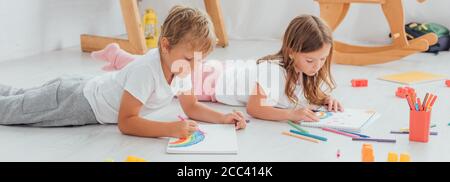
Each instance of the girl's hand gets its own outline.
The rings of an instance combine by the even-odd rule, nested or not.
[[[189,120],[184,120],[186,121],[181,121],[173,122],[171,127],[172,133],[171,131],[170,137],[179,138],[186,138],[193,134],[193,133],[199,129],[198,126],[198,125],[195,121]]]
[[[341,103],[335,99],[331,98],[333,97],[328,97],[325,101],[325,105],[327,105],[327,107],[328,111],[332,111],[336,112],[338,111],[343,112],[344,110],[344,109]]]
[[[224,117],[222,123],[227,124],[233,124],[235,125],[237,130],[246,128],[246,122],[244,118],[244,115],[240,112],[235,112],[224,115]]]
[[[313,111],[307,108],[300,108],[302,109],[297,109],[290,112],[289,116],[290,120],[296,123],[299,123],[300,121],[311,122],[317,122],[320,120]]]

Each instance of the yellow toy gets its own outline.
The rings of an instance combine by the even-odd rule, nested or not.
[[[126,162],[148,162],[144,159],[133,156],[128,156],[125,161]]]
[[[395,152],[389,152],[388,155],[388,160],[386,161],[391,162],[411,162],[411,159],[409,154],[407,153],[401,153],[400,155],[400,159],[397,153]]]
[[[395,152],[389,152],[388,155],[388,162],[398,162],[398,154]]]
[[[403,153],[401,154],[400,155],[400,162],[411,162],[411,159],[409,154],[407,153]]]
[[[144,33],[146,41],[147,48],[152,49],[150,48],[155,48],[157,47],[158,39],[159,35],[157,25],[157,16],[154,10],[152,9],[147,9],[143,17],[143,23]]]

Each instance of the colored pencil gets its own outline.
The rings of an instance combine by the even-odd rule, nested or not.
[[[430,110],[431,110],[437,98],[437,96],[434,96],[433,100],[431,102],[429,108],[430,106]]]
[[[353,138],[360,138],[359,136],[355,135],[340,131],[329,128],[322,128],[322,130],[337,134]]]
[[[436,96],[432,94],[431,94],[429,98],[428,97],[428,101],[425,109],[428,111],[431,103],[432,101]]]
[[[406,99],[410,108],[410,110],[414,110],[413,103],[411,101],[411,97],[412,96],[408,95],[407,94]]]
[[[420,98],[417,98],[418,109],[417,107],[418,111],[421,111],[423,107],[421,103],[421,102]]]
[[[423,106],[422,110],[424,110],[425,112],[426,108],[426,104],[428,100],[429,96],[429,93],[426,93],[425,97],[423,101]]]
[[[352,138],[353,141],[366,141],[371,142],[369,141],[378,142],[394,143],[396,143],[396,140],[394,139],[383,139],[367,138]]]
[[[246,119],[245,120],[246,123],[250,123],[250,120]],[[234,113],[239,112],[237,110],[233,110]],[[236,121],[235,124],[236,127],[238,122],[238,121]]]
[[[389,133],[394,134],[409,134],[409,131],[392,131]],[[438,135],[438,132],[430,132],[430,135]]]
[[[432,97],[432,96],[433,95],[428,93],[428,97],[427,97],[425,102],[424,100],[424,110],[427,110],[428,105]]]
[[[291,133],[295,133],[296,134],[301,135],[312,138],[323,141],[327,141],[327,138],[311,134],[302,132],[295,130],[290,130]]]
[[[314,143],[318,143],[318,141],[314,139],[309,138],[301,136],[301,135],[294,134],[289,132],[282,132],[282,134],[293,137],[304,140],[309,141]]]
[[[363,138],[370,138],[370,136],[365,135],[357,133],[347,131],[343,130],[338,130],[340,131],[355,135],[356,135]]]
[[[305,130],[296,124],[291,121],[288,121],[288,124],[294,128],[300,131],[305,133],[309,133],[309,132]]]
[[[409,128],[400,128],[399,131],[402,132],[409,132]],[[430,128],[433,128],[437,126],[436,124],[432,124],[431,123]]]

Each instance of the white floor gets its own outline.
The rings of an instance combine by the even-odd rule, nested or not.
[[[91,126],[72,128],[54,128],[50,129],[0,126],[0,161],[103,161],[109,159],[121,162],[127,155],[135,155],[151,161],[360,161],[362,142],[354,142],[346,137],[320,131],[316,129],[309,129],[314,133],[327,137],[329,141],[316,144],[280,135],[290,128],[286,123],[269,122],[252,119],[247,129],[238,132],[239,153],[235,155],[169,155],[164,152],[169,139],[156,139],[132,137],[120,134],[116,126]],[[450,89],[441,81],[418,85],[414,86],[420,95],[430,92],[436,93],[439,97],[432,115],[432,122],[438,125],[432,130],[439,132],[439,136],[432,136],[429,143],[409,143],[407,134],[402,136],[389,134],[389,130],[395,130],[408,126],[409,115],[404,100],[394,97],[395,90],[399,85],[375,79],[385,74],[414,70],[426,71],[450,75],[450,53],[443,53],[438,56],[427,54],[417,54],[396,62],[380,65],[361,67],[334,65],[333,69],[334,77],[339,86],[333,94],[342,101],[346,107],[357,108],[373,108],[382,114],[381,118],[369,126],[363,133],[380,138],[397,138],[397,144],[379,143],[373,143],[377,161],[386,161],[388,151],[411,153],[412,161],[450,161],[450,126],[446,125],[450,122]],[[104,63],[92,60],[88,54],[81,53],[77,47],[66,50],[46,53],[41,55],[3,62],[0,63],[0,83],[12,85],[16,87],[31,87],[41,84],[45,81],[64,74],[82,74],[97,75],[102,73],[101,68]],[[230,47],[223,49],[219,48],[211,55],[210,59],[226,60],[233,59],[254,59],[277,51],[280,42],[274,41],[232,41]],[[162,109],[157,115],[147,117],[157,119],[174,119],[176,115],[182,112],[179,105],[175,102],[167,108]],[[349,86],[352,78],[369,78],[369,87],[356,89]],[[215,104],[209,104],[219,110],[230,111],[234,108]],[[336,157],[336,150],[341,150],[341,159]],[[245,111],[244,107],[237,110]]]

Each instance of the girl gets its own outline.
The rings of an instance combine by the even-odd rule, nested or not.
[[[198,102],[192,93],[191,77],[180,73],[185,72],[190,72],[189,68],[193,61],[194,52],[200,51],[207,55],[212,51],[215,44],[215,39],[212,32],[211,23],[205,14],[195,9],[176,6],[170,12],[162,27],[159,48],[151,50],[145,55],[134,61],[120,71],[103,75],[92,79],[69,77],[62,77],[49,82],[40,87],[31,89],[17,89],[7,86],[0,86],[0,125],[25,125],[38,127],[76,126],[92,124],[117,124],[120,131],[124,134],[145,137],[170,137],[183,138],[188,136],[198,129],[196,122],[190,120],[182,121],[162,122],[147,120],[142,117],[171,103],[174,95],[179,94],[179,98],[182,108],[188,117],[197,120],[218,123],[235,124],[238,129],[245,128],[246,124],[241,113],[237,112],[226,114],[219,113]],[[172,64],[181,62],[187,64],[180,72],[171,72]]]
[[[297,122],[302,121],[318,121],[319,119],[309,107],[303,107],[297,110],[297,105],[302,104],[309,104],[321,106],[326,105],[328,111],[343,111],[342,105],[322,90],[322,86],[326,84],[329,92],[336,87],[331,75],[331,68],[333,41],[332,32],[328,26],[318,17],[305,15],[298,17],[291,21],[285,33],[281,50],[276,54],[267,56],[258,61],[258,64],[276,64],[281,71],[283,76],[282,83],[284,90],[283,96],[279,99],[278,103],[281,109],[272,107],[265,107],[260,104],[262,100],[272,96],[266,93],[270,90],[262,83],[258,83],[256,87],[256,94],[251,95],[248,100],[247,109],[248,113],[254,117],[270,120],[289,120]]]
[[[329,111],[343,111],[342,105],[323,91],[322,87],[327,86],[330,93],[335,87],[331,74],[331,64],[333,41],[331,30],[319,17],[307,15],[297,17],[291,21],[285,33],[281,50],[276,54],[267,56],[255,62],[228,62],[224,64],[210,61],[201,66],[203,70],[194,72],[194,84],[197,97],[200,101],[212,101],[234,106],[246,106],[248,114],[256,118],[277,121],[290,120],[295,122],[306,121],[319,121],[318,117],[312,112],[319,106],[325,105]],[[134,57],[119,49],[117,45],[110,45],[107,49],[93,54],[93,57],[103,59],[97,55],[109,54],[110,59],[102,58],[110,62],[109,69],[121,69],[121,65],[133,61]]]

